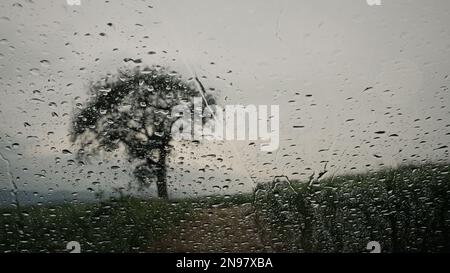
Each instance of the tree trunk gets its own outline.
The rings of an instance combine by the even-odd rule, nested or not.
[[[160,168],[157,174],[157,189],[158,197],[164,199],[168,199],[167,181],[166,172],[166,151],[164,146],[160,150],[160,155],[158,163]]]

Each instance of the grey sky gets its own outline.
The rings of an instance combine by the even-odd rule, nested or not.
[[[331,1],[199,1],[110,1],[82,0],[82,6],[68,6],[65,0],[25,1],[7,1],[0,2],[0,90],[1,154],[10,161],[11,173],[19,188],[35,190],[62,189],[85,190],[90,187],[97,189],[99,185],[120,187],[128,182],[131,169],[121,156],[100,158],[91,165],[77,166],[72,155],[63,153],[63,149],[74,150],[67,138],[72,109],[86,100],[88,82],[131,65],[124,58],[142,59],[143,64],[167,65],[188,78],[195,73],[205,77],[204,84],[215,89],[221,104],[280,104],[280,150],[271,154],[261,152],[258,145],[250,146],[248,142],[206,143],[199,148],[177,145],[171,160],[171,196],[195,192],[203,194],[249,191],[255,182],[270,181],[274,175],[286,175],[292,178],[303,178],[322,169],[326,161],[331,174],[335,172],[365,171],[409,161],[448,159],[448,148],[436,149],[449,144],[450,95],[448,89],[450,61],[449,2],[445,0],[419,1],[383,1],[382,6],[368,6],[365,0]],[[6,175],[7,163],[0,161],[0,188],[7,189],[11,186]]]

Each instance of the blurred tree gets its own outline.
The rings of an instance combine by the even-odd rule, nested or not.
[[[90,100],[75,113],[72,123],[71,134],[71,140],[81,146],[77,156],[84,157],[97,154],[101,151],[111,152],[123,146],[131,163],[137,159],[139,163],[135,168],[133,173],[139,183],[139,188],[149,186],[151,182],[156,181],[158,196],[167,199],[167,158],[173,147],[170,143],[172,139],[171,128],[177,117],[170,116],[175,106],[183,104],[192,109],[192,98],[203,96],[202,104],[214,104],[216,100],[209,94],[201,93],[192,82],[185,81],[175,72],[170,72],[166,69],[157,66],[129,71],[119,71],[117,77],[112,77],[90,84]],[[201,89],[205,92],[204,87],[200,85]]]

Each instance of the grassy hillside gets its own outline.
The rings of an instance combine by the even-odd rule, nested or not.
[[[181,221],[191,214],[191,204],[187,202],[169,202],[158,200],[144,200],[132,197],[123,197],[95,204],[67,204],[49,207],[27,207],[22,209],[20,214],[15,210],[0,209],[0,252],[10,251],[37,252],[64,252],[68,241],[77,241],[81,244],[82,252],[136,252],[145,251],[150,244],[159,239],[169,232]]]
[[[261,235],[265,242],[271,244],[276,251],[313,252],[364,252],[369,241],[379,241],[384,252],[450,252],[450,208],[449,204],[450,190],[450,167],[446,165],[428,164],[420,166],[404,166],[394,169],[382,170],[378,172],[343,176],[314,181],[308,183],[279,181],[268,185],[260,186],[255,193],[256,218]]]

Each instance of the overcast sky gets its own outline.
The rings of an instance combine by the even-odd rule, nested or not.
[[[124,58],[142,59],[141,65],[167,65],[187,78],[195,74],[205,77],[202,84],[214,89],[221,105],[231,104],[280,105],[280,148],[269,155],[248,142],[202,143],[199,148],[176,145],[170,161],[170,195],[232,193],[251,190],[255,183],[271,181],[274,175],[286,175],[292,179],[302,179],[323,169],[326,161],[329,174],[371,170],[403,163],[448,159],[448,148],[437,149],[449,144],[450,97],[448,89],[450,65],[450,2],[445,0],[420,1],[416,0],[382,1],[382,6],[368,6],[365,0],[265,1],[216,1],[206,0],[184,1],[113,1],[81,0],[81,6],[69,6],[65,0],[8,0],[0,2],[0,153],[0,186],[2,190],[11,189],[13,180],[21,190],[35,190],[43,192],[54,190],[81,190],[118,187],[128,184],[132,168],[120,154],[97,158],[91,165],[79,166],[71,154],[63,153],[64,149],[76,151],[67,138],[72,112],[76,105],[86,101],[89,82],[135,64],[124,62]]]

